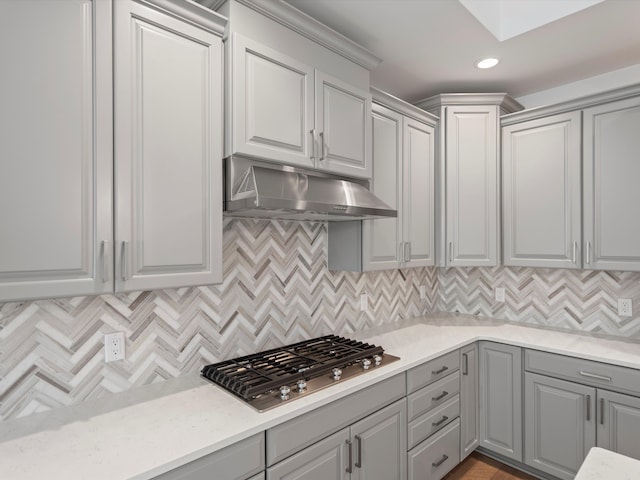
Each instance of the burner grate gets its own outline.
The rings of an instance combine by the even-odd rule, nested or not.
[[[301,379],[308,380],[330,373],[336,367],[342,368],[368,357],[384,354],[381,347],[333,335],[322,337],[218,363],[205,366],[202,371],[203,376],[247,401],[284,385],[292,384]]]

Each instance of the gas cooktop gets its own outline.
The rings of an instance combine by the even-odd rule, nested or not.
[[[338,382],[367,372],[400,359],[385,353],[381,347],[333,335],[321,337],[206,366],[202,370],[201,375],[237,396],[259,411],[266,410],[332,385]]]

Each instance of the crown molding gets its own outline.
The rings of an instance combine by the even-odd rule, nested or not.
[[[374,87],[370,87],[370,91],[373,101],[399,113],[410,117],[414,119],[434,126],[438,121],[439,117],[423,110],[399,98],[385,92]]]
[[[504,113],[511,113],[524,109],[522,105],[506,93],[446,93],[432,96],[418,101],[414,103],[417,107],[427,110],[433,110],[442,106],[459,105],[498,105]]]
[[[533,108],[506,115],[501,118],[501,125],[506,126],[526,120],[531,120],[548,116],[582,109],[601,104],[633,97],[640,95],[640,84],[615,89],[591,95],[586,96],[556,104],[538,107]]]
[[[277,22],[369,70],[380,64],[381,60],[371,52],[344,36],[309,16],[282,0],[235,0],[239,3]]]
[[[200,28],[207,30],[219,36],[223,36],[225,31],[227,21],[226,17],[219,14],[204,6],[194,2],[178,2],[174,0],[135,0],[139,3],[147,5]]]

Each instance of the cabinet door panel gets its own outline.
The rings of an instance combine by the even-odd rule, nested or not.
[[[446,108],[446,162],[447,248],[447,266],[497,266],[498,238],[498,208],[497,131],[498,106],[458,106]]]
[[[3,65],[0,119],[0,246],[0,301],[42,297],[99,293],[112,290],[111,271],[108,265],[109,244],[101,245],[101,241],[111,241],[112,200],[111,35],[109,18],[110,2],[93,2],[86,0],[67,2],[8,0],[0,3],[0,56]]]
[[[232,139],[226,154],[243,153],[292,164],[310,167],[315,166],[312,157],[313,141],[311,131],[313,127],[314,72],[312,67],[237,34],[232,35],[232,75],[233,83],[229,87],[232,93]]]
[[[373,138],[372,160],[373,164],[373,178],[371,184],[371,191],[388,205],[397,210],[401,210],[402,198],[402,128],[403,116],[385,107],[374,105],[372,114]],[[365,271],[397,268],[399,264],[398,252],[401,239],[401,221],[402,211],[398,217],[363,221],[363,267]]]
[[[640,176],[640,163],[637,158],[640,147],[640,99],[636,98],[602,105],[584,110],[584,221],[585,243],[585,268],[608,270],[640,271],[640,216],[632,214],[629,208],[640,204],[640,191],[637,187],[637,180]]]
[[[407,425],[406,400],[403,399],[395,403],[351,426],[351,436],[353,444],[353,455],[354,467],[351,480],[378,480],[401,479],[406,478]]]
[[[116,149],[117,203],[116,244],[117,266],[116,289],[120,291],[208,284],[221,282],[221,168],[222,148],[221,99],[222,45],[219,37],[140,5],[123,1],[115,4],[116,46]]]
[[[319,161],[316,166],[321,169],[347,175],[370,178],[372,169],[370,159],[371,119],[371,96],[368,91],[360,90],[337,79],[316,70],[315,75],[315,93],[316,97],[315,106],[315,123],[319,138],[318,153]]]
[[[640,460],[640,442],[637,437],[640,430],[640,398],[602,390],[598,390],[598,413],[597,436],[597,446]]]
[[[417,267],[434,265],[435,259],[433,220],[435,212],[435,178],[434,174],[435,162],[435,128],[411,119],[404,118],[404,146],[403,150],[404,164],[404,191],[405,199],[403,204],[404,232],[404,241],[408,243],[410,261],[405,266]]]
[[[344,429],[309,447],[287,459],[267,469],[267,480],[345,480],[349,478],[346,461],[346,443],[349,439],[349,428]]]
[[[479,444],[479,433],[480,429],[479,424],[478,403],[479,386],[478,371],[478,348],[477,344],[461,348],[461,366],[460,399],[461,403],[460,414],[460,421],[461,459],[463,459],[471,453]]]
[[[567,480],[573,479],[590,448],[595,446],[595,399],[596,389],[527,372],[525,376],[525,464]]]
[[[521,348],[489,342],[480,342],[480,446],[484,447],[495,452],[517,461],[522,461],[522,376],[521,371],[522,359]]]
[[[510,126],[503,128],[503,148],[502,152],[504,199],[504,265],[521,266],[578,268],[581,263],[578,251],[581,237],[580,112],[572,112]]]

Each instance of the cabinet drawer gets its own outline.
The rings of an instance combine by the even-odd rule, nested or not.
[[[455,373],[435,382],[428,386],[409,395],[408,400],[408,417],[409,421],[413,420],[424,413],[433,408],[446,402],[458,393],[460,389],[460,374],[458,370]]]
[[[417,446],[408,453],[408,460],[409,480],[439,480],[454,467],[459,463],[459,438],[460,422],[458,418],[452,423],[436,435]]]
[[[432,383],[448,375],[459,368],[459,352],[456,350],[412,369],[407,372],[407,389],[408,393],[412,393],[423,387]]]
[[[460,410],[460,402],[458,393],[455,397],[438,407],[426,413],[409,423],[408,428],[408,448],[410,449],[431,435],[440,430],[450,423],[459,416]]]
[[[404,374],[400,374],[359,391],[353,394],[307,413],[268,430],[266,434],[267,450],[267,465],[272,465],[333,433],[382,408],[389,404],[406,396],[405,381]]]
[[[229,480],[244,480],[265,470],[264,450],[265,446],[264,439],[265,434],[261,433],[237,443],[156,477],[155,480],[209,480],[215,478],[223,478]],[[261,478],[259,473],[257,478]]]
[[[575,381],[582,384],[627,392],[633,394],[640,395],[640,370],[617,366],[604,363],[533,350],[525,350],[525,370],[567,380]]]

